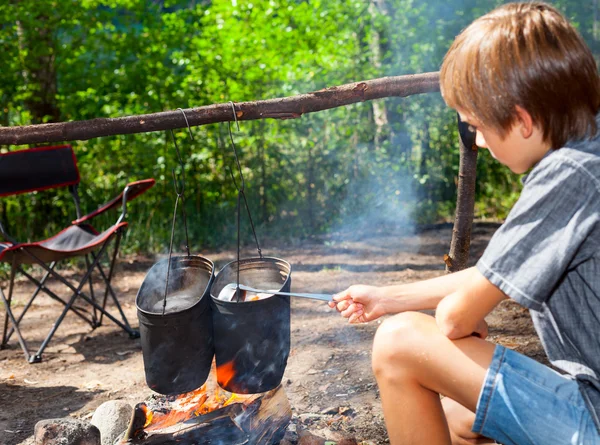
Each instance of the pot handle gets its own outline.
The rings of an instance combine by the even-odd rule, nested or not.
[[[187,256],[190,257],[189,239],[185,206],[184,194],[185,190],[185,173],[184,164],[172,129],[170,130],[171,136],[173,140],[181,172],[181,186],[176,176],[174,167],[172,173],[176,197],[172,222],[172,227],[170,240],[165,289],[163,301],[163,306],[162,315],[165,315],[167,297],[173,244],[176,220],[178,204],[181,198],[182,204],[182,211],[185,231]],[[188,126],[190,137],[194,140],[184,111],[180,108],[179,110],[182,112]]]
[[[241,200],[243,199],[250,223],[259,256],[262,260],[263,257],[256,233],[255,227],[249,206],[245,193],[245,182],[238,155],[235,145],[231,128],[231,121],[228,121],[228,131],[231,144],[238,173],[240,177],[240,183],[237,182],[234,176],[233,171],[229,165],[228,167],[233,183],[238,192],[237,203],[237,257],[236,298],[237,302],[239,302],[241,293],[239,288],[240,278],[240,226]],[[239,123],[238,121],[234,103],[230,101],[233,113],[234,120],[239,131]]]

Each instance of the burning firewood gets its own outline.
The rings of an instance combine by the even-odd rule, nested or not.
[[[196,391],[178,396],[156,396],[147,402],[136,405],[128,431],[121,443],[145,445],[203,445],[223,443],[228,445],[245,444],[267,445],[278,444],[283,437],[291,418],[291,408],[285,392],[281,386],[264,394],[243,395],[231,394],[219,389],[216,385],[209,391],[205,386]]]

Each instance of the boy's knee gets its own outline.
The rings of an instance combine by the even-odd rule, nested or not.
[[[431,339],[430,330],[426,327],[435,322],[431,316],[416,312],[406,312],[394,316],[384,321],[377,331],[373,346],[372,367],[375,375],[381,375],[391,371],[398,372],[403,367],[412,362],[411,358],[422,354],[426,343]]]

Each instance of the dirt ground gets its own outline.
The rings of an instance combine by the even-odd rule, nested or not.
[[[68,417],[90,419],[96,407],[106,401],[120,399],[133,405],[147,399],[152,393],[145,384],[140,341],[134,340],[109,321],[94,331],[77,317],[69,313],[44,354],[44,362],[32,365],[26,362],[15,338],[10,340],[9,349],[0,351],[0,445],[31,444],[34,425],[41,419]],[[387,441],[377,387],[370,367],[371,343],[380,321],[362,325],[350,325],[323,302],[295,299],[292,303],[292,347],[283,382],[294,413],[292,425],[303,427],[318,435],[334,440],[344,435],[379,444]],[[292,289],[296,291],[336,292],[356,283],[385,285],[431,278],[444,273],[443,255],[448,252],[451,236],[451,225],[441,225],[406,236],[377,234],[353,240],[330,236],[306,242],[265,244],[264,254],[286,259],[292,266]],[[544,362],[544,354],[530,322],[528,311],[507,300],[488,317],[490,339]],[[137,327],[135,296],[146,272],[157,259],[151,258],[121,258],[113,283],[132,326]],[[40,344],[61,307],[46,297],[38,298],[27,316],[24,330],[33,347]],[[479,257],[498,224],[479,223],[473,226],[471,264]],[[208,252],[201,253],[215,262],[217,269],[234,258],[234,251]],[[17,287],[16,299],[22,303],[34,288],[21,280]]]

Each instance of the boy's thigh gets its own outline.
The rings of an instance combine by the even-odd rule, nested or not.
[[[577,382],[554,371],[548,367],[516,352],[497,346],[479,398],[473,432],[492,438],[505,445],[571,444],[600,445],[600,437],[579,389]]]

